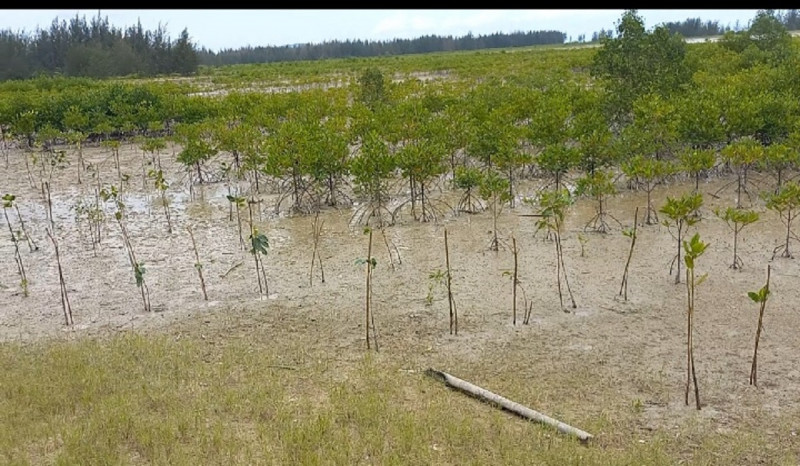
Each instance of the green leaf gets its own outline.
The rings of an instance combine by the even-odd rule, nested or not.
[[[696,281],[695,287],[696,286],[700,286],[708,277],[708,273],[704,274]]]
[[[761,298],[759,294],[760,293],[758,293],[751,291],[747,293],[749,298],[756,303],[760,303],[761,302]]]
[[[141,287],[143,284],[143,276],[146,271],[143,263],[137,263],[134,267],[134,273],[136,281],[137,287]]]
[[[251,242],[251,253],[255,254],[260,253],[267,256],[267,251],[269,247],[269,242],[267,237],[264,234],[260,233],[255,228],[253,232],[249,238]]]

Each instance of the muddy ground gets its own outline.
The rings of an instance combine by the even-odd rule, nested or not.
[[[490,213],[450,215],[431,223],[416,222],[405,210],[385,234],[400,252],[391,258],[381,235],[376,230],[373,247],[377,263],[373,278],[373,306],[381,351],[414,354],[446,353],[461,363],[495,358],[499,369],[508,358],[561,361],[576,360],[604,368],[620,385],[621,395],[641,402],[646,414],[643,428],[665,427],[694,411],[683,407],[683,385],[685,381],[686,288],[668,274],[677,243],[664,225],[641,225],[631,265],[627,303],[617,297],[630,241],[620,230],[631,226],[636,206],[644,217],[645,193],[622,189],[608,204],[611,230],[608,234],[584,232],[583,226],[595,214],[592,200],[580,199],[568,214],[564,236],[564,260],[577,308],[561,309],[557,293],[555,244],[535,232],[535,218],[521,216],[535,211],[522,203],[501,213],[497,227],[505,247],[498,252],[489,251],[493,219]],[[300,331],[319,332],[319,343],[334,351],[365,347],[363,320],[364,268],[355,261],[366,256],[367,238],[361,229],[349,227],[353,208],[327,209],[318,217],[324,221],[320,247],[326,281],[322,283],[317,269],[309,285],[313,217],[274,214],[275,194],[264,194],[259,229],[269,237],[270,249],[265,261],[270,297],[260,298],[252,256],[240,246],[236,220],[230,221],[226,185],[220,182],[195,187],[193,200],[183,172],[168,149],[161,159],[167,174],[174,232],[168,235],[165,217],[151,180],[143,191],[140,150],[128,145],[121,150],[122,172],[131,175],[122,192],[129,209],[127,224],[138,259],[144,263],[154,312],[146,313],[109,203],[100,246],[93,253],[86,221],[76,222],[74,207],[78,199],[94,200],[93,181],[86,171],[77,185],[77,165],[55,170],[51,183],[55,228],[75,323],[71,329],[64,325],[54,250],[44,230],[48,223],[36,166],[31,168],[37,187],[30,184],[22,153],[12,149],[8,166],[0,159],[0,193],[15,193],[25,224],[40,250],[31,252],[24,242],[19,245],[29,282],[29,297],[22,294],[7,223],[0,220],[0,341],[27,341],[104,335],[122,330],[155,331],[183,321],[216,322],[230,326],[267,325],[274,329],[275,339]],[[782,243],[786,227],[755,197],[752,206],[761,213],[761,220],[743,230],[738,249],[745,268],[731,270],[733,234],[726,224],[712,213],[713,208],[735,205],[734,186],[710,196],[732,180],[723,176],[703,181],[702,221],[690,229],[712,245],[697,263],[698,274],[709,274],[696,293],[695,356],[705,416],[721,430],[754,413],[777,414],[800,410],[800,350],[798,300],[800,296],[800,260],[780,257],[770,261],[774,248]],[[759,353],[759,389],[747,385],[759,307],[746,296],[763,286],[768,263],[772,266],[771,291]],[[454,295],[459,313],[459,336],[448,333],[448,306],[444,288],[436,284],[429,303],[430,273],[444,269],[444,228],[448,231]],[[530,325],[521,325],[522,297],[517,326],[512,325],[511,302],[513,257],[508,246],[513,235],[518,243],[520,284],[533,306]],[[101,168],[103,184],[117,183],[117,171],[107,149],[86,148],[86,160]],[[204,271],[209,301],[203,301],[186,226],[192,225]],[[654,204],[659,208],[667,196],[677,196],[694,188],[692,182],[664,185],[653,191]],[[520,197],[535,192],[535,183],[520,185]],[[761,179],[763,190],[772,186],[772,179]],[[16,229],[16,211],[7,211]]]

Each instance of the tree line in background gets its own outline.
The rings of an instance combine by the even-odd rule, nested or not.
[[[461,37],[429,35],[413,39],[396,39],[389,41],[350,40],[277,46],[248,46],[214,52],[204,47],[199,49],[190,41],[188,30],[184,29],[177,40],[171,40],[162,26],[153,31],[143,29],[140,22],[123,30],[111,27],[107,19],[97,16],[87,22],[86,18],[75,17],[68,22],[55,19],[49,29],[37,29],[35,33],[15,32],[8,29],[0,31],[0,81],[12,79],[24,79],[40,75],[58,74],[97,78],[134,75],[149,76],[175,73],[185,75],[194,73],[199,65],[216,66],[239,64],[329,59],[336,58],[382,56],[539,45],[563,44],[568,39],[565,33],[557,31],[535,31],[491,34],[474,36],[470,33]],[[699,18],[689,18],[681,22],[669,22],[661,24],[670,34],[678,33],[684,37],[699,37],[732,33],[740,30],[738,22],[734,27],[720,25],[718,21],[703,21]],[[796,9],[786,10],[764,10],[789,30],[800,29],[800,14]],[[593,33],[591,43],[614,37],[614,31],[602,29]],[[576,42],[586,42],[586,35],[578,35]]]
[[[173,42],[162,25],[153,31],[143,29],[140,22],[123,30],[110,26],[108,18],[94,17],[88,21],[77,16],[68,21],[55,19],[48,29],[37,29],[34,33],[14,32],[8,29],[0,30],[0,80],[24,79],[43,74],[58,74],[96,78],[133,75],[148,76],[177,73],[187,75],[196,71],[199,63],[196,48],[190,41],[186,28]]]
[[[471,33],[461,37],[428,35],[413,39],[395,39],[388,41],[375,41],[365,40],[327,41],[320,44],[302,44],[278,46],[248,46],[235,49],[225,49],[216,53],[202,47],[199,53],[200,60],[203,65],[216,66],[253,63],[312,60],[331,58],[358,57],[367,57],[389,55],[397,55],[510,47],[561,44],[566,40],[566,34],[558,31],[529,31],[506,34],[502,33],[473,36]]]

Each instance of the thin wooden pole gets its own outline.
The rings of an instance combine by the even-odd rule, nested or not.
[[[576,428],[515,402],[480,387],[446,373],[432,369],[428,369],[425,373],[429,376],[442,382],[449,386],[457,389],[481,400],[495,404],[511,412],[529,420],[539,422],[555,428],[562,433],[575,436],[583,442],[587,442],[594,436],[584,431]]]

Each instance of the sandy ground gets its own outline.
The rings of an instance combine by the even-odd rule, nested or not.
[[[282,335],[314,329],[331,351],[364,346],[363,307],[365,269],[354,261],[367,255],[367,235],[348,226],[352,209],[326,210],[320,247],[326,282],[315,269],[313,286],[308,284],[312,250],[311,217],[272,214],[273,195],[264,195],[266,208],[258,225],[271,241],[266,266],[271,296],[260,299],[251,255],[240,247],[236,221],[228,221],[227,188],[221,183],[198,187],[191,201],[180,167],[166,164],[174,230],[170,235],[153,185],[142,191],[140,150],[130,146],[122,149],[123,172],[131,175],[122,196],[130,207],[128,226],[137,257],[144,262],[154,312],[145,314],[117,225],[111,219],[103,225],[101,245],[94,256],[85,220],[78,225],[73,208],[78,198],[93,200],[92,183],[76,184],[77,166],[55,171],[51,184],[56,231],[75,323],[74,328],[65,327],[54,250],[45,233],[47,221],[40,189],[31,187],[20,151],[11,151],[9,167],[0,159],[0,191],[15,193],[26,225],[40,249],[31,253],[25,243],[19,244],[29,280],[30,297],[23,297],[5,219],[0,226],[0,341],[30,341],[51,338],[76,338],[128,329],[153,331],[184,320],[225,320],[227,326],[269,325]],[[503,210],[497,229],[505,243],[514,235],[518,245],[520,282],[533,306],[530,325],[512,325],[510,276],[514,259],[508,248],[490,252],[492,214],[449,216],[436,223],[417,223],[406,213],[384,231],[400,252],[392,270],[388,251],[377,231],[373,248],[378,264],[373,277],[373,306],[382,351],[445,352],[464,363],[481,358],[497,358],[498,364],[508,357],[581,361],[603,367],[623,383],[630,397],[642,399],[649,429],[674,423],[676,407],[682,407],[685,377],[686,287],[675,283],[668,270],[677,244],[664,225],[641,225],[630,271],[628,303],[617,297],[630,242],[614,219],[608,235],[582,231],[594,211],[593,202],[579,199],[568,215],[564,240],[565,263],[577,307],[565,313],[558,304],[555,245],[536,232],[530,206]],[[734,205],[736,195],[730,187],[716,199],[706,194],[701,222],[690,229],[712,244],[697,264],[698,273],[710,274],[696,292],[695,355],[704,416],[715,419],[720,429],[755,412],[776,414],[800,410],[800,365],[798,361],[800,317],[796,307],[800,293],[800,260],[770,257],[786,231],[777,216],[754,200],[762,220],[744,229],[739,247],[744,270],[731,270],[733,236],[727,225],[712,214],[712,207]],[[759,389],[748,386],[758,307],[745,294],[763,286],[767,264],[772,266],[771,290],[759,353]],[[445,268],[443,233],[447,227],[455,297],[459,314],[459,336],[449,336],[447,298],[443,287],[434,286],[432,303],[427,303],[431,272]],[[638,205],[642,219],[646,195],[623,189],[609,203],[609,212],[627,228]],[[114,163],[105,149],[87,148],[86,159],[101,166],[104,183],[116,182]],[[203,266],[210,301],[203,301],[187,226],[192,225]],[[655,206],[692,188],[692,184],[669,184],[654,191]],[[716,178],[703,183],[702,192],[713,193],[731,180]],[[521,195],[532,193],[536,186],[522,184]],[[647,385],[657,378],[667,390]],[[8,210],[13,224],[17,225],[16,212]]]

